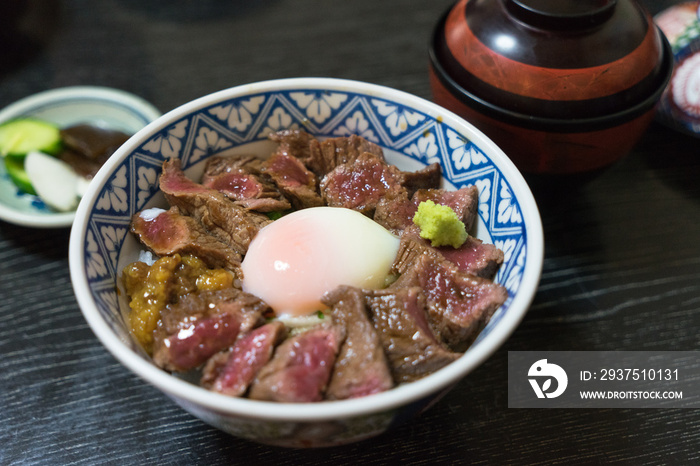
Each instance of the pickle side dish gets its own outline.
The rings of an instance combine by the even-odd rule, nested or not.
[[[105,129],[89,124],[78,124],[63,128],[43,120],[31,118],[20,118],[0,124],[0,152],[7,174],[20,192],[37,196],[52,209],[58,211],[69,211],[75,209],[89,181],[116,149],[128,139],[129,135],[120,131]]]

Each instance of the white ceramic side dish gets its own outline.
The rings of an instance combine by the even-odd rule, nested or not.
[[[74,86],[45,91],[22,99],[0,110],[0,123],[14,119],[31,117],[47,121],[63,127],[81,123],[87,123],[104,128],[122,131],[127,134],[134,134],[162,114],[154,106],[141,98],[121,90],[95,86]],[[29,227],[44,228],[71,227],[76,212],[58,212],[51,209],[36,196],[24,193],[18,190],[5,171],[4,164],[0,164],[0,219],[12,223]]]

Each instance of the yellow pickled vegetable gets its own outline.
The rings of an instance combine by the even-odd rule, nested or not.
[[[129,304],[131,311],[129,318],[129,326],[132,334],[145,350],[150,353],[153,341],[153,333],[157,326],[161,311],[170,300],[170,290],[173,286],[176,276],[174,272],[181,262],[180,256],[176,255],[171,257],[164,257],[156,261],[148,270],[144,279],[140,281],[135,277],[125,278],[124,283],[132,285],[132,289],[127,288],[127,292],[131,299]],[[135,272],[142,272],[140,266],[127,266],[123,276],[128,277]]]
[[[174,254],[159,259],[151,266],[139,261],[125,267],[122,278],[130,303],[129,327],[133,336],[150,355],[152,349],[154,334],[163,309],[170,303],[177,302],[180,297],[191,292],[221,290],[233,286],[234,276],[231,272],[223,269],[209,269],[203,261],[195,256]]]

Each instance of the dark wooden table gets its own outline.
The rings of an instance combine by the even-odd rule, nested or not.
[[[0,223],[0,464],[278,464],[566,464],[570,463],[685,464],[700,460],[700,411],[689,409],[508,409],[507,404],[507,351],[518,350],[697,350],[700,340],[700,141],[654,123],[634,151],[619,163],[586,182],[555,188],[532,184],[541,210],[546,240],[546,255],[541,286],[527,318],[503,347],[423,416],[378,438],[343,447],[309,451],[272,448],[228,436],[195,419],[118,364],[100,345],[81,315],[72,292],[67,261],[68,230],[36,230]],[[342,77],[386,85],[429,98],[426,46],[432,25],[453,0],[354,1],[272,0],[103,0],[13,0],[0,6],[0,107],[40,90],[69,85],[105,85],[142,95],[164,112],[199,96],[235,85],[272,78],[306,76]],[[18,32],[13,30],[12,9],[26,7]],[[653,14],[675,2],[644,1]]]

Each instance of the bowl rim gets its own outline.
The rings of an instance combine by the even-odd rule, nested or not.
[[[441,17],[434,28],[429,40],[428,51],[430,67],[438,80],[458,101],[476,111],[505,123],[522,127],[528,129],[550,132],[567,133],[578,133],[602,130],[628,122],[654,108],[669,82],[674,71],[674,59],[672,49],[667,39],[658,26],[652,25],[657,30],[661,42],[662,54],[661,70],[657,85],[650,94],[630,107],[620,111],[600,116],[585,118],[567,118],[567,119],[544,117],[522,113],[496,105],[474,94],[463,87],[453,79],[442,65],[437,55],[436,45],[442,34],[447,17],[451,11],[450,7]]]
[[[383,412],[424,399],[452,386],[493,354],[511,334],[523,318],[533,300],[541,275],[544,256],[543,230],[538,208],[529,187],[521,174],[499,147],[471,124],[455,114],[427,100],[405,92],[380,85],[338,78],[301,77],[270,80],[236,86],[206,95],[184,104],[168,112],[142,129],[121,147],[97,174],[78,208],[69,243],[69,264],[72,283],[79,306],[91,329],[109,352],[126,367],[179,403],[203,407],[219,414],[259,420],[308,422],[323,420],[335,420]],[[84,265],[83,239],[86,235],[88,214],[101,187],[111,173],[127,155],[152,136],[188,114],[226,99],[257,93],[301,88],[346,91],[398,101],[468,131],[472,140],[487,153],[494,155],[496,164],[517,194],[527,234],[528,261],[523,272],[523,280],[506,313],[499,324],[478,344],[453,363],[420,380],[394,388],[388,391],[356,399],[297,404],[259,401],[225,396],[173,377],[134,352],[113,332],[101,317],[88,287]]]
[[[119,89],[101,86],[81,85],[56,88],[43,91],[27,96],[8,105],[0,110],[0,124],[15,118],[25,117],[37,108],[45,106],[50,103],[76,99],[109,101],[142,116],[145,120],[153,121],[163,114],[152,104],[141,97]],[[70,227],[74,220],[76,211],[64,212],[53,212],[39,215],[21,211],[0,203],[0,219],[21,226],[39,228],[53,228]]]

